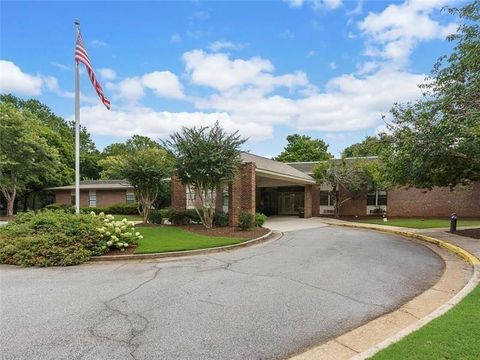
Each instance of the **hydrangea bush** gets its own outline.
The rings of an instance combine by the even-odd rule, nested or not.
[[[123,252],[129,245],[137,244],[138,240],[143,238],[141,234],[135,231],[134,223],[129,221],[125,217],[120,221],[115,221],[113,215],[105,215],[104,213],[100,213],[98,217],[103,221],[103,225],[97,229],[101,237],[101,239],[105,241],[107,246],[112,249],[118,249]],[[97,216],[94,212],[92,212],[91,216]]]

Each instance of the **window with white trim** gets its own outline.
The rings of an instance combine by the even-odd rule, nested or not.
[[[387,204],[387,192],[384,190],[369,190],[368,194],[367,195],[367,206],[386,206]]]
[[[127,191],[126,194],[126,203],[135,203],[136,201],[135,197],[135,193],[132,191]]]
[[[89,193],[89,207],[96,207],[96,190],[90,190]]]
[[[187,187],[186,190],[186,207],[187,209],[191,209],[195,207],[195,201],[196,195],[195,191]]]

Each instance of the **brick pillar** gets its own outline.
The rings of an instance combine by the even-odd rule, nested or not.
[[[175,210],[185,210],[186,208],[186,186],[183,184],[181,182],[177,177],[173,176],[172,175],[171,182],[171,208]]]
[[[229,207],[228,211],[229,219],[229,226],[235,226],[238,224],[238,220],[241,212],[241,191],[242,183],[241,174],[241,170],[239,169],[233,181],[228,185],[229,197]]]
[[[218,188],[220,189],[216,189],[215,202],[215,210],[218,211],[223,211],[223,188]]]
[[[255,213],[256,207],[256,192],[255,167],[254,163],[248,163],[239,167],[236,177],[229,185],[229,226],[237,226],[239,217],[242,212]]]
[[[243,165],[242,178],[242,193],[241,197],[242,203],[242,211],[251,213],[255,214],[256,206],[256,188],[255,167],[255,163],[248,163]]]
[[[319,216],[320,216],[320,210],[319,206],[320,206],[319,202],[320,194],[320,186],[316,185],[315,184],[312,188],[312,216],[316,217]]]
[[[305,185],[304,198],[304,217],[307,218],[311,218],[312,216],[312,190],[313,186],[311,185]]]

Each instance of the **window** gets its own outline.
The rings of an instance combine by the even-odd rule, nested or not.
[[[227,188],[223,190],[223,211],[226,213],[228,213],[229,207],[229,195],[228,186]]]
[[[186,208],[189,209],[194,208],[195,206],[195,201],[196,195],[194,190],[189,189],[189,187],[187,187],[186,192]]]
[[[135,203],[136,199],[135,200],[135,195],[133,191],[127,191],[126,194],[126,202],[129,203]]]
[[[96,191],[94,190],[90,190],[89,193],[89,207],[96,207]]]
[[[320,193],[320,206],[334,206],[334,192],[332,191],[321,190]]]
[[[387,195],[386,191],[382,190],[370,190],[368,194],[367,195],[367,206],[380,206],[387,205]]]

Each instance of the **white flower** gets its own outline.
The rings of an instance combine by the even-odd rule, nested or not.
[[[119,249],[123,252],[125,249],[123,248]]]
[[[109,219],[104,219],[105,224],[106,223],[109,223]]]
[[[118,241],[118,238],[114,235],[112,235],[111,238],[112,241]]]
[[[91,211],[90,214],[91,215],[95,216],[96,215],[94,211]]]
[[[110,246],[112,245],[112,241],[107,241],[107,245]]]
[[[127,219],[125,218],[123,218],[122,221],[123,223],[127,223]]]
[[[136,236],[140,236],[140,233],[138,232],[135,233]]]
[[[133,235],[131,234],[133,233],[127,232],[123,234],[125,237],[129,237]]]
[[[107,231],[108,232],[105,232],[106,237],[107,236],[110,236],[111,234],[111,233]]]
[[[139,234],[138,239],[143,239],[143,237],[144,236],[140,235]]]
[[[122,227],[121,225],[121,230],[124,230],[122,231],[126,230],[126,226],[124,224]]]
[[[114,216],[109,214],[108,216],[107,214],[107,219],[113,220],[114,218]]]
[[[104,212],[100,212],[99,215],[100,216],[102,217],[105,216]]]
[[[128,243],[123,243],[123,245],[125,248],[128,247]]]

